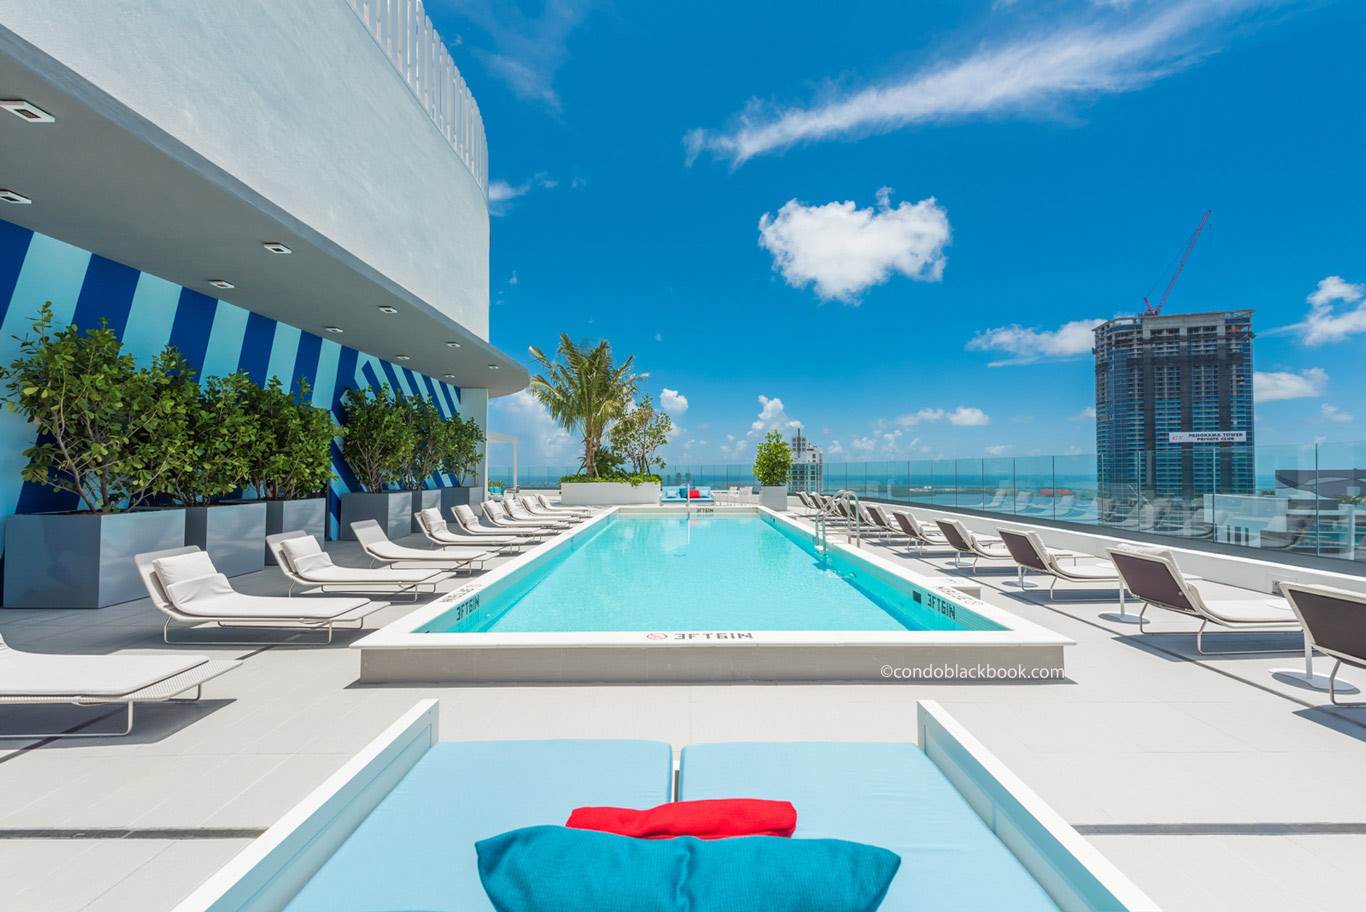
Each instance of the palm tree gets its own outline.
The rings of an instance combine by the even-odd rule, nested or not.
[[[619,366],[613,363],[610,342],[602,340],[592,347],[574,343],[566,333],[561,333],[554,361],[533,345],[529,350],[532,356],[545,370],[530,380],[530,390],[555,421],[567,430],[580,432],[583,442],[583,469],[589,476],[596,475],[596,463],[603,436],[610,422],[620,415],[634,395],[639,376],[630,372],[635,356],[628,356]]]

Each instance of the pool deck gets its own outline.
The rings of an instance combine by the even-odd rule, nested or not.
[[[1275,656],[1195,657],[1188,620],[1157,612],[1151,638],[1098,617],[1116,606],[1108,591],[1048,604],[1034,590],[1019,592],[1012,567],[977,573],[983,599],[1077,642],[1068,651],[1066,681],[1039,683],[888,682],[867,684],[494,686],[361,685],[353,633],[329,647],[175,647],[244,661],[242,668],[208,686],[203,704],[142,706],[131,737],[3,744],[0,753],[0,905],[19,910],[156,910],[169,908],[421,697],[440,699],[444,738],[624,737],[669,740],[673,745],[735,739],[914,740],[916,699],[936,699],[1166,910],[1339,910],[1361,906],[1359,871],[1366,845],[1366,711],[1324,708],[1320,695],[1277,682],[1269,671],[1298,664],[1298,636],[1254,636],[1258,644],[1285,642],[1290,652]],[[160,615],[144,600],[97,611],[0,611],[0,633],[14,647],[32,651],[161,654]],[[27,707],[0,709],[0,725],[69,725],[111,712]],[[931,553],[921,560],[865,543],[882,556],[937,575],[953,575],[951,557]],[[242,590],[273,594],[285,590],[277,570],[235,579]],[[401,602],[377,614],[372,627],[398,619],[415,607]],[[328,545],[340,562],[356,560],[353,543]],[[1343,675],[1366,686],[1366,671]],[[1241,633],[1211,636],[1216,646]]]

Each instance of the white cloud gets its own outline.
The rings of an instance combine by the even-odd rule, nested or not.
[[[1099,318],[1069,321],[1052,330],[1042,330],[1024,327],[1017,324],[980,331],[967,343],[966,350],[1004,353],[1010,356],[990,363],[989,367],[1029,364],[1045,360],[1057,360],[1078,357],[1090,352],[1094,343],[1094,327],[1105,321]]]
[[[591,4],[572,0],[557,0],[538,7],[539,15],[527,15],[515,4],[494,3],[489,0],[464,0],[452,6],[452,11],[470,21],[491,39],[492,48],[475,48],[471,51],[495,77],[501,80],[521,99],[540,103],[558,113],[560,101],[553,84],[559,70],[568,59],[568,37],[584,18]]]
[[[859,294],[869,287],[884,283],[896,273],[920,281],[940,281],[945,265],[944,248],[951,238],[947,213],[932,196],[913,205],[904,200],[893,208],[890,188],[877,190],[877,208],[858,209],[852,200],[807,206],[791,198],[775,215],[766,212],[759,221],[759,244],[773,256],[773,266],[790,286],[800,289],[812,283],[819,298],[855,303]]]
[[[520,183],[514,184],[504,180],[494,180],[490,182],[488,190],[489,213],[499,217],[509,213],[513,201],[539,189],[554,189],[559,182],[542,171],[538,173]],[[511,284],[517,284],[514,280]]]
[[[1353,335],[1366,332],[1366,285],[1347,282],[1339,276],[1333,275],[1322,279],[1313,293],[1306,297],[1311,309],[1304,322],[1296,326],[1305,344],[1314,345],[1341,341]],[[1339,302],[1346,305],[1342,311],[1336,313],[1333,305]]]
[[[579,443],[563,428],[559,426],[529,390],[524,389],[510,396],[495,398],[490,401],[489,420],[490,430],[515,436],[519,439],[519,462],[523,465],[550,465],[575,463],[581,454]]]
[[[517,273],[514,269],[511,273],[506,283],[510,286],[515,286],[519,284],[519,278]]]
[[[845,449],[841,441],[837,439],[833,439],[825,449],[825,455],[829,457],[835,457],[844,455]]]
[[[1354,416],[1336,406],[1325,403],[1321,405],[1321,411],[1322,417],[1330,421],[1338,423],[1349,423],[1354,420]]]
[[[1328,381],[1328,374],[1322,368],[1309,368],[1299,373],[1289,372],[1254,372],[1254,399],[1258,402],[1262,402],[1315,397],[1321,395]]]
[[[1094,406],[1087,406],[1071,417],[1070,420],[1079,422],[1094,421],[1096,418],[1096,410]]]
[[[1009,444],[997,444],[984,447],[984,452],[986,456],[998,457],[1004,455],[1013,449],[1013,445]]]
[[[933,408],[922,408],[916,412],[903,415],[896,418],[893,423],[906,427],[914,426],[921,423],[942,421],[946,414],[945,409]]]
[[[940,408],[922,408],[915,412],[904,414],[892,420],[892,424],[903,427],[912,427],[920,424],[940,422],[946,420],[952,425],[961,427],[986,425],[990,423],[990,418],[981,408],[960,406],[951,411]],[[885,423],[879,420],[879,426]]]
[[[1200,35],[1201,30],[1253,0],[1187,0],[1140,17],[1106,16],[1087,24],[1067,26],[993,47],[981,47],[960,58],[930,65],[912,73],[847,93],[826,88],[825,98],[806,107],[777,108],[752,99],[728,131],[693,129],[684,138],[689,163],[704,151],[738,166],[750,158],[804,143],[885,133],[915,124],[1007,114],[1053,113],[1065,102],[1138,89],[1195,62],[1208,50]]]
[[[663,338],[662,333],[656,332],[654,335],[654,340],[657,342],[662,342]]]
[[[953,426],[984,426],[990,423],[990,417],[979,408],[959,406],[955,411],[949,414],[948,419]]]
[[[688,398],[675,389],[664,388],[660,396],[660,403],[662,410],[674,417],[680,416],[688,410]]]
[[[784,405],[781,399],[777,397],[768,397],[761,394],[758,399],[761,409],[756,419],[752,422],[748,436],[752,438],[776,430],[784,431],[789,430],[795,430],[802,427],[801,422],[791,418],[786,414]]]

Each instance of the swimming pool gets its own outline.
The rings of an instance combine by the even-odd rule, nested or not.
[[[705,515],[613,516],[569,541],[523,573],[508,577],[456,606],[421,629],[425,632],[507,632],[778,630],[999,630],[999,626],[925,589],[833,552],[823,555],[809,539],[782,528],[767,515]]]
[[[477,684],[602,682],[889,681],[941,676],[950,668],[960,679],[989,666],[994,677],[1060,679],[1069,639],[975,597],[972,578],[909,567],[889,559],[886,550],[844,541],[843,534],[830,534],[822,555],[809,525],[758,505],[645,505],[609,507],[570,532],[535,547],[350,645],[360,652],[361,683],[451,682]]]

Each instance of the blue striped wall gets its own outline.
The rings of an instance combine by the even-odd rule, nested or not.
[[[350,388],[388,386],[402,395],[433,400],[447,417],[460,412],[460,391],[457,387],[175,284],[0,219],[0,363],[8,364],[18,355],[18,337],[27,334],[42,303],[51,300],[56,321],[91,328],[102,318],[121,336],[125,349],[141,364],[147,364],[168,342],[176,346],[202,377],[245,371],[259,384],[275,375],[296,391],[301,377],[311,385],[313,405],[330,408],[340,420],[342,395]],[[76,497],[22,480],[23,452],[34,440],[33,428],[19,415],[0,409],[0,532],[5,518],[11,514],[75,509]],[[331,536],[337,536],[340,495],[360,488],[333,443],[334,478],[329,498]],[[428,480],[428,486],[455,484],[445,475]]]

